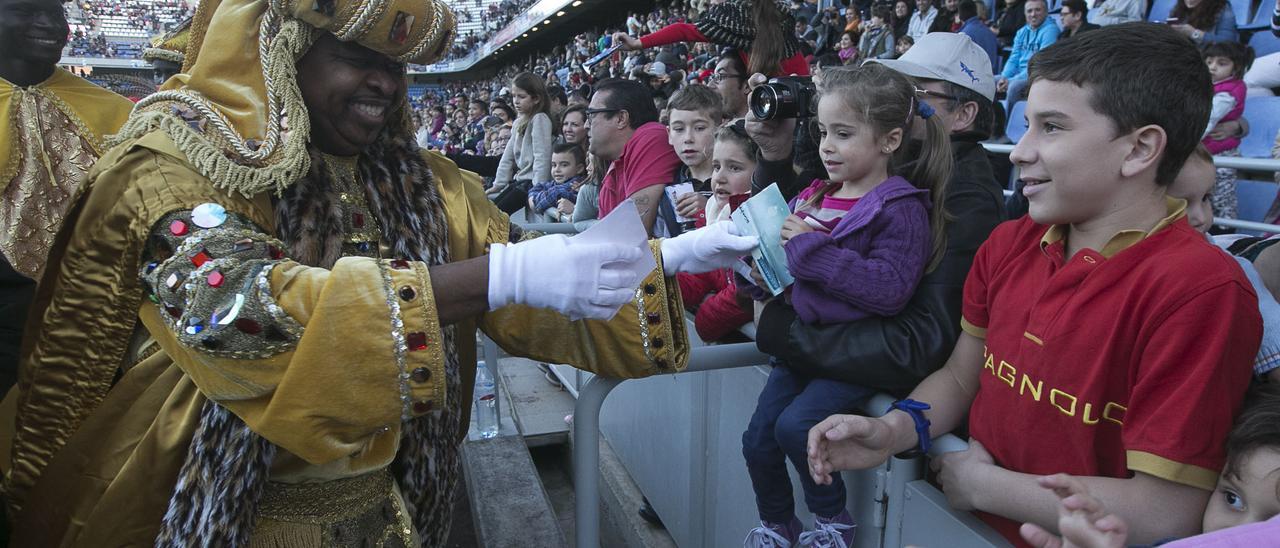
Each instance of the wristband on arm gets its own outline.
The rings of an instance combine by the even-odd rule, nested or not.
[[[929,404],[910,399],[902,399],[893,403],[891,408],[900,410],[908,414],[912,418],[918,438],[918,446],[898,454],[898,458],[906,459],[913,458],[927,454],[931,444],[931,438],[929,433],[930,421],[924,416],[923,411],[931,408]]]

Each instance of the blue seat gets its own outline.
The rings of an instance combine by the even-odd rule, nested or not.
[[[1237,196],[1238,200],[1237,215],[1240,220],[1262,222],[1266,213],[1276,197],[1278,186],[1274,181],[1237,180]]]
[[[1170,13],[1178,0],[1155,0],[1153,3],[1147,19],[1149,22],[1162,23],[1166,21]]]
[[[1025,101],[1019,101],[1013,105],[1009,112],[1006,128],[1006,135],[1012,143],[1018,143],[1027,130],[1027,123],[1025,119],[1025,109],[1026,105]]]
[[[1250,16],[1251,0],[1230,0],[1233,12],[1236,18],[1237,26],[1246,26],[1250,21]],[[1259,11],[1269,11],[1265,7]],[[1267,5],[1267,2],[1262,3]]]
[[[1253,48],[1257,57],[1280,51],[1280,38],[1275,37],[1270,31],[1263,31],[1255,32],[1247,44]]]
[[[1249,121],[1250,133],[1242,139],[1239,149],[1242,156],[1253,158],[1271,158],[1271,149],[1277,134],[1280,129],[1280,97],[1252,97],[1246,99],[1245,104],[1244,117]]]
[[[1239,26],[1239,30],[1248,30],[1269,29],[1273,8],[1269,8],[1264,2],[1257,10],[1250,22]]]

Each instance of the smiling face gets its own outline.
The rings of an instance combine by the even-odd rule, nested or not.
[[[1131,147],[1119,142],[1132,135],[1116,136],[1114,122],[1090,106],[1091,91],[1071,83],[1040,80],[1032,84],[1026,107],[1028,130],[1009,157],[1019,167],[1031,218],[1040,224],[1063,224],[1080,223],[1099,218],[1115,203],[1123,164]]]
[[[331,154],[348,156],[357,154],[374,141],[387,124],[396,100],[405,94],[404,65],[374,51],[352,43],[342,42],[325,32],[298,63],[297,81],[310,118],[313,143],[323,151]]]
[[[571,178],[582,174],[585,170],[585,165],[579,162],[572,152],[557,152],[552,154],[551,171],[553,179],[557,182],[563,182]]]
[[[1032,28],[1038,28],[1045,20],[1047,16],[1047,7],[1044,0],[1028,0],[1025,4],[1024,11],[1027,24]]]
[[[931,0],[917,0],[915,1],[917,12],[921,13],[925,13],[930,9],[932,2]]]
[[[840,40],[839,45],[840,49],[846,49],[853,48],[855,45],[851,36],[849,33],[843,33]],[[872,19],[875,21],[875,18]]]
[[[700,111],[671,109],[668,132],[669,142],[683,163],[691,168],[699,167],[705,165],[711,157],[713,148],[716,125],[707,114]]]
[[[895,129],[884,136],[876,136],[872,126],[861,120],[837,94],[826,94],[820,100],[818,106],[818,125],[821,138],[819,149],[820,155],[831,181],[854,185],[877,184],[886,178],[889,158],[901,143],[902,129]]]
[[[1205,533],[1246,524],[1266,521],[1280,513],[1280,451],[1272,447],[1261,447],[1246,454],[1240,461],[1238,476],[1221,475],[1216,488],[1205,511],[1202,525]]]
[[[909,4],[904,0],[900,0],[895,3],[895,15],[900,19],[905,18],[909,15],[910,8]]]
[[[7,70],[11,68],[11,63],[15,62],[28,68],[41,67],[46,74],[38,75],[47,77],[60,59],[70,31],[62,3],[57,0],[0,0],[0,50],[7,59],[0,63]]]
[[[580,144],[586,139],[587,133],[587,129],[584,116],[580,110],[566,113],[562,126],[562,133],[566,142],[574,144]]]

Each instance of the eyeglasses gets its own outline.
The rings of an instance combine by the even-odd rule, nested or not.
[[[744,76],[740,74],[729,74],[722,72],[713,72],[710,77],[710,81],[717,81],[735,78],[743,78]]]
[[[920,88],[915,88],[914,92],[918,96],[929,96],[948,100],[952,102],[959,102],[959,98],[953,95]]]
[[[614,113],[623,111],[625,109],[613,108],[608,108],[592,109],[588,108],[583,111],[586,118],[588,122],[597,114],[608,113]]]

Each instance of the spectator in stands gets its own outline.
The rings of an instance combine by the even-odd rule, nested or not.
[[[961,0],[957,7],[957,16],[963,23],[959,32],[967,36],[987,54],[992,68],[998,66],[998,40],[996,36],[977,14],[977,4],[972,0]]]
[[[914,44],[914,40],[910,35],[905,35],[898,38],[895,47],[895,52],[897,57],[900,57],[908,52]]]
[[[958,0],[942,0],[942,5],[936,9],[937,13],[929,27],[928,32],[958,32],[960,24],[956,20]]]
[[[1236,42],[1239,38],[1234,13],[1228,0],[1179,0],[1169,14],[1169,23],[1171,27],[1199,44],[1206,44],[1216,42]]]
[[[859,58],[863,60],[874,59],[890,59],[895,56],[894,37],[889,22],[891,18],[891,8],[886,4],[877,4],[871,8],[871,20],[865,24],[858,46]]]
[[[933,4],[933,0],[915,0],[917,10],[911,15],[908,27],[907,34],[917,41],[927,33],[938,15],[938,11]]]
[[[670,120],[668,127],[669,144],[673,147],[681,161],[673,176],[674,184],[690,184],[689,192],[675,196],[669,201],[665,195],[659,217],[667,225],[667,235],[679,234],[683,231],[676,217],[697,220],[704,212],[708,194],[711,190],[712,156],[716,131],[723,119],[722,101],[717,93],[704,86],[689,86],[677,92],[669,102]]]
[[[532,186],[528,194],[528,206],[533,219],[556,223],[559,219],[558,202],[562,199],[576,201],[578,191],[585,180],[586,162],[585,151],[579,146],[569,143],[556,145],[551,158],[552,181],[540,182]]]
[[[679,23],[666,26],[658,32],[639,38],[619,33],[614,35],[614,40],[623,43],[623,50],[634,51],[679,42],[713,42],[734,47],[751,73],[760,72],[773,75],[808,75],[808,65],[792,27],[791,17],[780,12],[773,0],[744,0],[740,2],[727,2],[713,5],[693,23]],[[806,22],[801,20],[796,25]]]
[[[468,115],[469,119],[466,123],[463,139],[463,147],[465,152],[473,154],[479,153],[479,148],[485,136],[485,130],[484,121],[488,116],[488,106],[486,102],[478,99],[472,99],[468,105]]]
[[[894,36],[899,38],[908,34],[909,27],[913,10],[912,3],[907,0],[896,0],[894,4],[894,15],[893,19],[894,31]]]
[[[1243,114],[1246,91],[1246,85],[1242,77],[1253,61],[1253,52],[1250,47],[1234,42],[1209,43],[1201,51],[1214,85],[1213,106],[1203,140],[1204,145],[1212,155],[1240,157],[1239,149],[1240,139],[1235,137],[1215,138],[1209,132],[1221,122],[1228,122],[1239,120]],[[1232,168],[1218,168],[1217,181],[1212,192],[1212,202],[1215,215],[1222,218],[1235,219],[1237,215],[1236,170]]]
[[[849,323],[868,318],[896,316],[905,306],[925,271],[941,260],[945,244],[942,198],[951,168],[951,152],[945,128],[931,106],[917,100],[914,84],[907,76],[870,62],[858,68],[835,68],[824,72],[819,93],[817,119],[822,132],[821,150],[830,180],[816,180],[792,202],[793,213],[783,223],[781,235],[788,270],[795,279],[788,298],[805,324]],[[748,535],[745,546],[773,546],[768,540],[812,546],[846,546],[852,543],[855,524],[845,505],[845,487],[839,479],[819,485],[806,475],[805,447],[808,430],[828,415],[854,409],[876,391],[866,386],[802,375],[776,359],[742,442],[762,524]],[[788,458],[800,473],[808,508],[816,517],[814,530],[801,535],[786,467]],[[917,154],[907,155],[907,141],[912,131],[922,131],[925,136]],[[913,166],[907,169],[911,180],[895,175],[897,162],[909,159]]]
[[[0,393],[6,392],[17,380],[18,360],[27,310],[46,265],[55,238],[76,197],[87,183],[87,170],[104,151],[103,141],[123,125],[132,107],[132,102],[57,67],[70,32],[62,3],[55,0],[0,0],[0,80],[0,110],[6,113],[0,120],[0,165],[0,221]]]
[[[494,183],[488,192],[500,209],[509,214],[519,210],[525,204],[529,187],[536,181],[546,181],[551,179],[550,166],[553,132],[551,119],[548,114],[550,106],[544,82],[532,73],[525,72],[517,75],[511,82],[512,96],[518,116],[512,127],[512,138],[508,143],[500,161]]]
[[[578,191],[577,200],[560,199],[557,204],[561,222],[573,223],[576,231],[581,232],[598,221],[599,192],[603,170],[595,167],[602,164],[594,155],[588,154],[586,179]]]
[[[513,123],[516,117],[516,114],[506,102],[502,100],[495,100],[490,103],[490,109],[491,113],[499,118],[502,123],[507,124]]]
[[[853,64],[859,60],[858,49],[858,45],[853,37],[853,33],[845,32],[842,35],[836,52],[842,64]]]
[[[1269,385],[1262,385],[1252,393],[1226,440],[1227,464],[1217,479],[1217,485],[1203,514],[1201,534],[1178,540],[1165,540],[1159,545],[1168,548],[1184,548],[1210,546],[1262,546],[1274,544],[1280,533],[1280,487],[1276,473],[1280,468],[1280,391]],[[1061,538],[1035,523],[1024,524],[1021,531],[1023,538],[1035,546],[1061,545],[1090,548],[1122,547],[1127,545],[1129,526],[1121,515],[1108,512],[1105,501],[1094,496],[1085,482],[1066,474],[1038,477],[1038,484],[1058,498],[1056,529],[1061,532]]]
[[[1063,0],[1060,12],[1061,30],[1060,39],[1069,38],[1083,32],[1099,29],[1100,25],[1088,21],[1089,9],[1085,0]]]
[[[578,145],[586,151],[588,130],[586,124],[586,117],[585,115],[586,105],[579,104],[575,104],[568,107],[563,114],[563,120],[561,128],[561,134],[558,140],[560,142]]]
[[[556,84],[547,86],[547,92],[550,103],[549,114],[553,120],[559,120],[568,103],[567,95],[565,89],[560,85]]]
[[[1032,474],[1071,473],[1134,525],[1134,543],[1194,533],[1224,461],[1223,441],[1243,398],[1261,332],[1256,296],[1240,269],[1185,222],[1182,201],[1169,199],[1165,192],[1196,145],[1207,119],[1212,86],[1193,45],[1167,26],[1142,23],[1109,27],[1045,48],[1033,60],[1027,114],[1032,128],[1011,154],[1027,183],[1031,217],[1000,226],[980,249],[965,286],[964,331],[944,369],[931,376],[883,418],[836,416],[810,432],[810,467],[815,478],[825,483],[836,470],[874,466],[893,454],[928,444],[929,437],[955,429],[967,414],[971,439],[968,450],[935,457],[932,463],[952,507],[975,511],[1009,540],[1017,540],[1021,521],[1051,528],[1057,521],[1057,498],[1037,485]],[[1052,436],[1011,436],[1008,432],[1053,432]],[[1177,400],[1179,412],[1166,404]]]
[[[1148,8],[1146,0],[1098,0],[1089,10],[1089,21],[1100,26],[1106,26],[1130,22],[1139,22],[1144,20]]]
[[[748,111],[747,98],[748,87],[747,82],[748,74],[746,65],[735,51],[726,48],[715,66],[712,76],[712,86],[721,97],[725,116],[727,120],[735,120],[745,117]]]
[[[1001,48],[1011,48],[1017,32],[1026,24],[1024,0],[997,0],[997,11],[999,15],[992,30],[996,33]],[[998,7],[1002,4],[1003,8]]]
[[[652,235],[664,187],[672,181],[672,175],[680,161],[667,139],[666,128],[657,122],[658,115],[647,87],[637,82],[617,79],[602,82],[597,88],[586,111],[591,153],[597,156],[605,170],[601,183],[599,197],[599,217],[603,218],[625,200],[630,199],[635,203],[647,232]]]
[[[997,92],[1006,92],[1009,107],[1024,98],[1023,94],[1028,82],[1028,64],[1033,55],[1056,41],[1060,32],[1058,26],[1052,23],[1046,24],[1047,15],[1047,0],[1025,0],[1024,7],[1026,26],[1019,30],[1014,40],[1013,49],[997,81]]]
[[[750,196],[752,175],[757,164],[758,146],[748,137],[741,120],[723,126],[715,132],[712,178],[711,182],[712,194],[697,222],[697,226],[718,222],[731,222],[730,214]],[[677,279],[685,306],[694,310],[694,326],[699,338],[707,342],[719,341],[734,334],[739,328],[752,321],[752,312],[739,301],[737,288],[732,270],[725,269],[701,274],[678,274]]]

